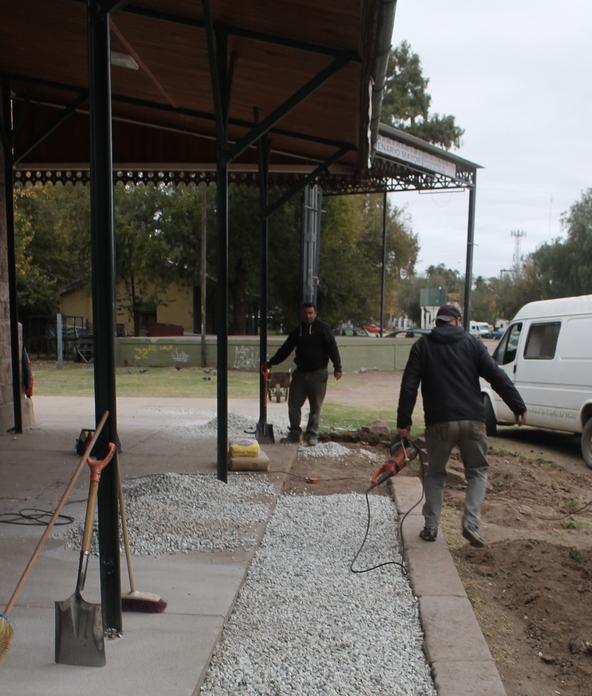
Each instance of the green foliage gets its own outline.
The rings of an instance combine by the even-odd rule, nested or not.
[[[325,320],[333,324],[346,320],[351,320],[358,323],[371,319],[380,320],[380,288],[383,256],[382,247],[383,203],[384,198],[382,194],[354,197],[332,197],[325,200],[321,241],[320,261],[319,306]],[[401,220],[400,211],[387,203],[386,238],[385,303],[387,311],[395,311],[402,270],[408,273],[413,272],[419,248],[417,240]]]
[[[436,266],[432,265],[427,268],[424,276],[411,275],[401,286],[399,293],[399,304],[401,312],[405,314],[417,324],[421,324],[420,292],[421,288],[445,288],[449,294],[456,293],[462,298],[464,291],[464,278],[457,270],[448,268],[443,263]]]
[[[15,231],[17,290],[20,317],[36,314],[52,314],[58,309],[60,290],[82,277],[88,276],[90,265],[89,201],[87,187],[66,185],[19,187],[15,191]]]
[[[413,52],[409,43],[404,41],[390,52],[386,76],[386,84],[382,107],[381,117],[384,122],[406,131],[431,143],[447,149],[460,147],[460,140],[464,131],[456,123],[453,115],[430,114],[431,97],[427,91],[429,80],[423,76],[421,62],[419,56]]]

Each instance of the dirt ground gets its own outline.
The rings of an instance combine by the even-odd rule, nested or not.
[[[482,512],[482,531],[489,544],[483,549],[475,549],[467,545],[460,533],[465,484],[461,463],[456,452],[451,457],[442,524],[453,557],[509,696],[589,696],[592,692],[592,474],[579,457],[579,441],[577,437],[528,429],[507,428],[490,441],[490,475],[486,500]],[[351,444],[358,452],[347,460],[331,458],[298,458],[286,487],[288,491],[324,494],[365,490],[372,472],[387,454],[386,447]],[[400,374],[369,373],[348,376],[349,385],[338,394],[351,403],[395,404]],[[417,467],[408,467],[400,475],[416,475]],[[379,459],[371,461],[360,449],[373,452]],[[307,483],[306,477],[319,478],[319,483]],[[327,397],[337,401],[335,390]]]

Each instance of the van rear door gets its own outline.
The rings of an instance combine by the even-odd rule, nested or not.
[[[509,326],[493,354],[494,359],[502,369],[506,372],[513,383],[516,381],[517,362],[518,352],[520,348],[523,324],[522,322],[516,322]],[[494,404],[494,409],[498,421],[507,422],[514,422],[514,415],[509,408],[496,392],[493,392]]]

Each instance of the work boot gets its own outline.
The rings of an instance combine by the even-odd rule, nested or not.
[[[471,546],[479,548],[485,547],[486,543],[479,533],[479,529],[469,527],[463,525],[462,534],[464,538],[468,540]]]
[[[319,440],[318,436],[314,433],[306,433],[305,436],[305,444],[308,446],[314,446],[318,444]]]
[[[419,533],[420,538],[425,541],[433,542],[436,540],[438,531],[437,527],[433,527],[426,525]]]
[[[301,431],[295,432],[289,431],[286,437],[281,438],[280,441],[281,444],[298,444],[301,442],[301,438],[302,434]]]

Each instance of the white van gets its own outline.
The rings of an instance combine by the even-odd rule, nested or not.
[[[528,410],[527,425],[581,434],[581,453],[587,466],[592,468],[592,295],[587,295],[528,303],[518,312],[506,330],[493,354],[494,359],[507,373],[524,399]],[[481,387],[486,413],[487,433],[495,435],[497,424],[510,424],[514,422],[513,414],[497,394],[482,379]]]
[[[489,324],[486,322],[469,321],[469,332],[470,334],[479,338],[491,338],[491,330]]]

